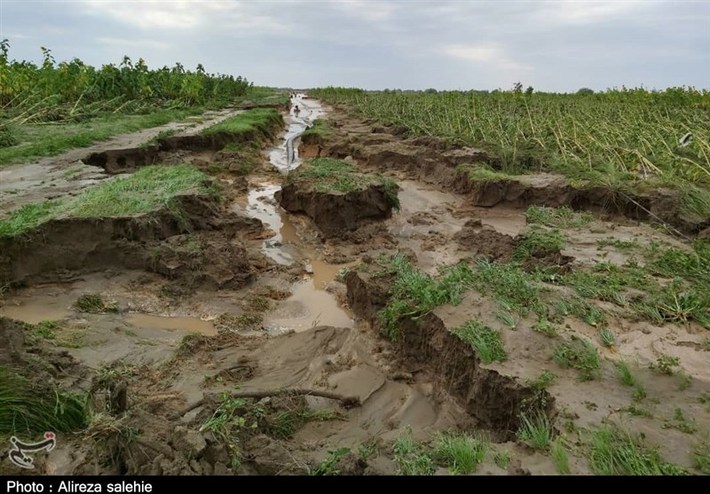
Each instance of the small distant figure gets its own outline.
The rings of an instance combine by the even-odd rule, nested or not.
[[[298,105],[295,105],[294,109],[294,113],[297,117],[300,114],[300,110]]]

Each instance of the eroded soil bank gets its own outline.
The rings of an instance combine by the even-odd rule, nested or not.
[[[511,474],[588,473],[598,471],[590,460],[591,436],[612,423],[633,435],[641,432],[666,462],[699,474],[694,458],[710,429],[707,330],[694,320],[657,323],[624,313],[632,304],[595,301],[584,316],[606,318],[589,324],[570,314],[560,316],[546,296],[576,300],[572,287],[555,281],[605,262],[624,267],[655,245],[688,250],[687,245],[642,223],[619,217],[587,217],[582,227],[537,227],[524,207],[535,203],[596,209],[602,203],[575,202],[556,189],[492,192],[502,185],[474,190],[460,166],[483,159],[477,150],[449,148],[432,139],[411,140],[296,94],[282,132],[256,135],[225,149],[176,143],[168,152],[160,143],[154,158],[137,152],[142,142],[103,149],[106,159],[126,173],[153,164],[190,163],[208,172],[221,190],[221,201],[189,194],[180,222],[163,210],[144,218],[116,218],[90,222],[49,222],[27,237],[23,248],[8,239],[2,252],[14,252],[0,270],[14,287],[3,295],[0,318],[0,365],[27,369],[36,386],[86,392],[91,398],[91,415],[81,433],[60,433],[55,451],[35,458],[40,472],[63,474],[446,474],[455,469],[444,448],[447,437],[465,437],[466,446],[484,452],[465,473]],[[328,184],[308,179],[309,193],[287,190],[310,157],[344,160],[356,173],[396,182],[397,209],[372,189],[351,201]],[[551,350],[584,339],[600,358],[594,379],[582,381],[575,365],[561,366]],[[498,334],[507,358],[483,362],[484,350],[458,335],[472,320]],[[50,196],[53,186],[34,184],[28,197],[0,203],[13,207]],[[319,118],[327,120],[332,131],[324,137],[298,137]],[[494,263],[519,262],[520,268],[506,268],[480,286],[478,278]],[[460,261],[469,270],[455,283],[434,283]],[[528,423],[541,426],[549,439],[543,446],[531,439]],[[407,259],[407,281],[390,263],[397,254]],[[536,304],[549,304],[547,327],[535,319]],[[678,358],[669,375],[658,371],[660,357]],[[524,294],[532,310],[521,316],[512,302]],[[602,327],[612,330],[616,341],[607,347],[598,336]],[[633,385],[618,378],[620,361],[627,362]],[[2,457],[1,473],[24,474]],[[110,178],[103,169],[92,167],[96,183]],[[440,294],[433,287],[456,296],[439,303]],[[543,287],[520,295],[519,287]],[[540,270],[546,278],[527,278]]]

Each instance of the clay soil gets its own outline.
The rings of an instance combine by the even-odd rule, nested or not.
[[[203,140],[188,130],[152,147],[142,146],[158,132],[129,135],[84,151],[0,171],[0,218],[25,204],[61,197],[147,165],[190,163],[207,172],[222,191],[220,200],[193,194],[180,197],[188,219],[178,222],[164,210],[143,217],[52,221],[19,239],[0,240],[0,365],[21,369],[36,385],[84,392],[91,396],[92,418],[86,430],[59,435],[56,450],[35,459],[40,472],[48,474],[401,474],[402,458],[393,445],[409,435],[426,449],[441,432],[468,433],[489,445],[476,474],[555,474],[561,471],[548,448],[534,448],[519,434],[524,416],[544,418],[567,453],[570,473],[591,474],[589,434],[605,425],[638,434],[667,461],[698,475],[693,453],[710,435],[710,359],[708,333],[697,321],[657,323],[616,313],[609,301],[597,304],[608,311],[616,342],[607,348],[599,339],[599,328],[571,317],[556,322],[560,332],[553,338],[536,330],[534,317],[519,317],[512,328],[498,319],[499,308],[486,290],[464,290],[459,304],[444,304],[415,317],[399,318],[397,339],[386,337],[380,312],[396,297],[396,272],[380,272],[394,254],[405,255],[414,269],[436,277],[440,266],[482,262],[514,263],[532,228],[524,215],[528,206],[567,206],[594,214],[586,224],[564,234],[563,248],[533,250],[521,262],[523,273],[546,269],[559,276],[590,268],[600,260],[621,266],[636,254],[617,242],[690,249],[687,239],[652,227],[647,214],[632,204],[610,203],[605,191],[573,191],[559,176],[529,176],[525,182],[471,184],[459,165],[474,165],[487,157],[476,149],[454,147],[433,138],[406,139],[396,131],[300,96],[301,118],[282,110],[287,125],[301,125],[310,108],[330,123],[333,133],[298,148],[302,160],[315,156],[344,160],[366,175],[392,178],[398,185],[399,210],[390,210],[380,189],[367,190],[355,198],[289,189],[289,179],[268,161],[285,145],[282,127],[223,150],[229,138]],[[600,357],[600,374],[596,380],[581,381],[577,372],[554,363],[551,349],[560,342],[587,339]],[[507,359],[485,364],[472,346],[451,332],[473,318],[500,332]],[[688,236],[702,229],[651,197],[643,204]],[[638,401],[616,375],[615,362],[626,361],[646,396]],[[86,294],[100,295],[106,309],[88,312],[76,307],[77,299]],[[679,359],[670,376],[651,369],[662,355]],[[0,474],[25,474],[9,462],[1,445]],[[450,470],[438,460],[429,473],[448,474]],[[51,337],[39,330],[41,321],[53,321]],[[538,384],[544,371],[556,375],[550,383]],[[570,289],[550,285],[548,291]]]

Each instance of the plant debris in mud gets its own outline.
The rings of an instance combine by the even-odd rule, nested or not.
[[[178,345],[176,352],[176,357],[186,357],[191,355],[207,341],[209,337],[205,335],[198,333],[189,333],[183,337]]]
[[[59,218],[82,218],[131,217],[159,210],[164,208],[171,212],[177,220],[184,220],[185,215],[176,199],[177,196],[188,193],[206,194],[216,198],[216,190],[206,175],[195,168],[187,165],[144,167],[127,177],[117,177],[83,191],[75,198],[63,201],[50,201],[38,204],[29,204],[12,213],[9,218],[0,221],[0,237],[12,237],[29,231],[48,221]]]
[[[311,472],[311,475],[316,476],[336,476],[341,475],[341,471],[338,466],[341,460],[351,453],[350,448],[342,447],[335,450],[329,451],[327,457],[320,463],[318,467]]]
[[[657,449],[649,449],[638,439],[614,426],[608,426],[592,432],[589,454],[589,458],[593,471],[599,475],[684,475],[688,473],[681,467],[664,461],[660,456]]]
[[[96,314],[107,313],[115,313],[119,312],[119,308],[116,302],[107,303],[99,293],[82,294],[74,303],[73,307],[80,312]]]
[[[681,408],[675,408],[673,417],[665,421],[662,428],[672,428],[687,434],[694,434],[698,429],[696,422],[692,418],[688,418],[683,412]]]
[[[263,314],[258,312],[249,311],[237,315],[229,313],[223,313],[217,318],[214,324],[217,329],[222,332],[258,331],[262,329],[263,318]]]
[[[535,224],[544,225],[553,228],[569,229],[570,228],[580,228],[586,226],[593,221],[594,217],[590,213],[584,212],[576,212],[567,207],[554,208],[541,206],[529,206],[525,213],[526,220],[528,224]]]
[[[333,420],[340,418],[339,413],[328,410],[309,410],[303,397],[273,397],[266,399],[258,400],[251,398],[235,397],[226,392],[220,395],[217,407],[209,418],[204,421],[199,430],[212,432],[219,442],[228,450],[232,468],[237,469],[244,459],[241,445],[246,438],[261,432],[276,439],[288,439],[307,422]]]

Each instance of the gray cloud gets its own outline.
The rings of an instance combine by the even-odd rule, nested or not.
[[[679,85],[707,87],[710,80],[710,3],[703,1],[572,1],[430,1],[400,0],[304,1],[204,0],[136,1],[86,0],[64,1],[0,0],[0,38],[10,38],[12,58],[40,61],[40,46],[50,47],[58,61],[77,57],[91,64],[118,63],[124,55],[145,59],[150,66],[171,65],[178,61],[191,68],[201,62],[209,71],[244,75],[257,84],[300,87],[342,85],[370,88],[425,88],[454,89],[510,87],[519,80],[540,90],[569,91],[584,86],[599,89],[624,85],[657,88]]]

